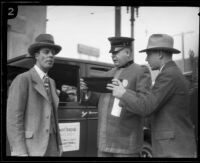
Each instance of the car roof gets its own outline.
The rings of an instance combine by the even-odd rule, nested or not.
[[[31,68],[35,63],[35,59],[31,56],[27,54],[25,54],[8,60],[6,65],[13,66],[27,68]],[[95,61],[91,61],[79,59],[68,58],[64,57],[57,57],[56,55],[55,59],[55,63],[61,63],[70,62],[75,63],[73,62],[78,63],[84,63],[96,65],[103,66],[113,67],[115,65],[107,63],[106,63]]]

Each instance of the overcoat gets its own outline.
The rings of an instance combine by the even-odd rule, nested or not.
[[[47,94],[43,85],[43,82],[39,76],[34,68],[31,68],[30,70],[17,76],[13,81],[9,90],[9,96],[7,102],[7,134],[11,150],[11,155],[16,155],[27,154],[30,156],[42,156],[45,154],[49,140],[50,122],[51,113],[53,113],[56,121],[56,135],[58,143],[61,148],[61,142],[58,123],[57,109],[59,100],[57,94],[54,80],[50,78],[50,85],[52,97],[52,105],[48,99]],[[53,104],[53,112],[51,110]]]
[[[138,153],[141,151],[143,143],[143,132],[144,118],[137,114],[131,112],[126,109],[127,105],[123,105],[120,116],[118,117],[114,116],[111,114],[113,106],[114,98],[111,93],[102,93],[99,100],[98,105],[98,149],[101,151],[114,153],[127,154],[131,154]],[[125,81],[125,88],[136,91],[140,94],[141,93],[146,92],[146,89],[149,89],[151,85],[151,77],[149,69],[145,66],[141,66],[135,63],[134,63],[120,70],[114,68],[105,74],[101,75],[103,76],[116,78],[115,76],[118,71],[122,71],[117,78]]]
[[[182,74],[180,70],[177,66],[174,61],[169,61],[163,68],[156,78],[154,86],[153,85],[152,90],[143,95],[139,95],[135,92],[128,91],[124,94],[120,105],[124,104],[128,105],[127,109],[130,111],[139,115],[145,116],[150,115],[151,125],[153,157],[196,157],[196,146],[194,130],[193,125],[190,118],[189,103],[189,95],[188,82]]]

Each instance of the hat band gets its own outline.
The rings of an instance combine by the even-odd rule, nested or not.
[[[38,42],[39,43],[49,43],[54,44],[54,41],[50,40],[43,40]]]

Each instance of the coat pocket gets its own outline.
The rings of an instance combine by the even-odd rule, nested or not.
[[[33,137],[33,132],[31,131],[25,131],[25,138],[29,139]]]
[[[170,139],[174,139],[175,138],[175,134],[174,131],[163,131],[161,132],[155,132],[155,139],[160,140]]]

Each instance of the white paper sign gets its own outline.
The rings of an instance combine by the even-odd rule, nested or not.
[[[66,151],[72,151],[79,150],[80,140],[80,122],[76,122],[74,123],[59,123],[60,132],[62,144],[63,149],[64,153]]]
[[[120,117],[121,112],[122,108],[122,107],[119,106],[119,101],[121,101],[117,98],[114,99],[113,107],[111,113],[111,115],[118,117]]]

